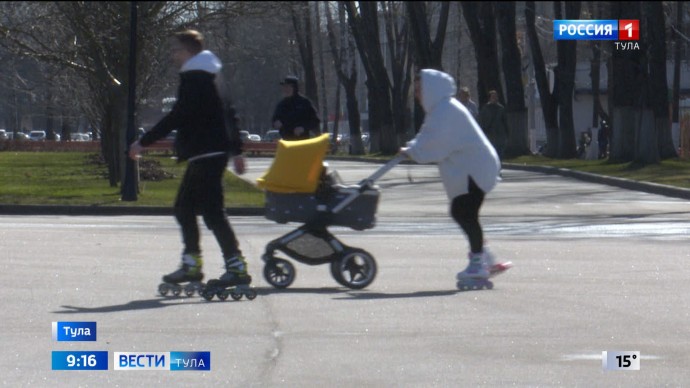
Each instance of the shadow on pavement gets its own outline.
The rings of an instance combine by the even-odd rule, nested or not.
[[[96,307],[62,306],[63,310],[54,311],[53,313],[60,314],[94,313],[105,313],[125,311],[153,309],[176,306],[180,306],[192,304],[209,303],[200,297],[186,297],[181,296],[177,297],[160,297],[155,299],[139,300],[131,301],[124,304]],[[190,300],[186,303],[177,303],[181,300]]]
[[[84,307],[65,305],[61,306],[62,310],[52,312],[56,314],[72,314],[105,313],[140,310],[148,310],[168,307],[220,303],[227,303],[248,302],[244,298],[239,301],[228,300],[222,301],[214,297],[213,301],[206,301],[198,296],[189,297],[179,296],[177,297],[160,297],[153,299],[131,301],[123,304],[95,307]],[[285,294],[311,294],[338,295],[333,299],[344,300],[361,300],[434,297],[453,295],[462,292],[457,290],[423,291],[404,293],[370,293],[365,290],[355,291],[344,288],[289,288],[285,289],[265,288],[256,288],[258,295]]]
[[[418,298],[433,297],[455,295],[455,294],[468,291],[462,291],[455,289],[457,290],[420,291],[407,293],[367,293],[369,292],[354,293],[350,292],[344,297],[336,299],[351,300],[361,300],[384,299],[411,298]]]

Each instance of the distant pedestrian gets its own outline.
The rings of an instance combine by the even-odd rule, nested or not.
[[[490,276],[504,271],[510,267],[510,263],[496,263],[493,256],[484,245],[483,230],[479,221],[479,212],[486,194],[494,188],[498,181],[500,165],[496,152],[471,115],[455,98],[455,82],[450,75],[436,70],[423,69],[415,83],[415,96],[425,110],[425,119],[417,136],[399,151],[419,163],[437,163],[447,196],[451,202],[450,214],[466,234],[470,246],[469,263],[466,269],[457,274],[458,287],[487,284]]]
[[[605,119],[602,119],[600,127],[598,133],[598,145],[599,149],[598,156],[599,159],[604,159],[608,157],[608,150],[610,135],[610,127],[608,123]]]
[[[475,120],[478,120],[479,116],[479,112],[477,104],[471,99],[470,91],[468,87],[462,86],[460,89],[458,94],[459,100],[470,112]]]
[[[499,103],[496,90],[489,90],[489,100],[481,109],[479,116],[479,124],[498,154],[500,160],[503,160],[505,149],[507,145],[509,137],[509,128],[504,106]]]
[[[279,130],[282,139],[287,140],[301,140],[310,138],[312,134],[315,136],[320,135],[319,126],[321,122],[311,101],[299,93],[299,81],[297,77],[289,76],[279,83],[282,85],[282,92],[284,97],[277,105],[272,118],[272,125],[274,129]]]

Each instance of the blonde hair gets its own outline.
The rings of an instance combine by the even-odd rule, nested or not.
[[[203,35],[199,32],[191,29],[175,33],[175,37],[180,44],[188,51],[193,54],[197,54],[203,50],[204,43],[204,39]]]

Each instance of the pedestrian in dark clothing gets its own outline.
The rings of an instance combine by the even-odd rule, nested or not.
[[[273,129],[278,129],[283,140],[299,140],[308,139],[311,132],[315,136],[320,135],[319,124],[320,126],[320,120],[312,103],[309,99],[299,94],[298,79],[293,76],[287,76],[281,83],[284,97],[277,105],[272,118]]]
[[[598,156],[599,159],[604,159],[608,157],[608,149],[610,134],[610,127],[608,123],[605,119],[602,119],[598,134],[599,155]]]
[[[487,137],[496,150],[500,160],[504,159],[504,152],[508,142],[509,136],[509,127],[507,121],[507,117],[505,113],[505,108],[498,101],[498,95],[494,89],[489,92],[489,100],[481,109],[479,116],[479,124]]]
[[[212,230],[224,257],[226,272],[220,277],[223,281],[236,284],[250,284],[251,278],[247,272],[246,262],[240,251],[238,242],[225,214],[223,187],[223,178],[229,158],[233,158],[235,172],[243,175],[245,168],[239,131],[234,124],[234,118],[226,118],[226,114],[235,112],[227,110],[216,85],[216,78],[222,67],[220,60],[211,52],[203,49],[203,37],[198,31],[189,30],[175,34],[172,53],[175,64],[180,67],[180,82],[177,99],[170,112],[136,142],[130,146],[129,157],[136,158],[144,148],[163,138],[173,130],[177,130],[175,149],[180,162],[187,161],[188,165],[179,189],[174,207],[176,218],[181,228],[184,246],[180,269],[162,278],[165,283],[200,282],[203,278],[199,231],[197,221],[197,212],[201,213],[206,226]]]

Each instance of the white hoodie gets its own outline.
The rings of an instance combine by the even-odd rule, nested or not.
[[[222,67],[222,64],[219,58],[209,50],[204,50],[187,60],[182,66],[180,70],[180,73],[188,71],[199,70],[207,72],[213,74],[218,74]]]
[[[436,163],[449,199],[468,193],[468,178],[471,177],[481,190],[488,194],[495,186],[499,178],[500,162],[496,152],[471,114],[459,101],[454,98],[456,92],[455,81],[450,75],[436,70],[424,69],[421,73],[422,99],[421,103],[426,113],[425,120],[417,136],[407,144],[406,153],[418,163]]]

